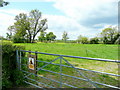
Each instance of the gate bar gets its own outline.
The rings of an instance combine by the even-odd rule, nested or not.
[[[66,59],[62,58],[66,63],[67,61],[67,65],[68,64],[72,67],[78,72],[79,72],[80,75],[84,77],[84,78],[88,80],[88,82],[94,86],[94,87],[99,88],[96,84],[88,78],[81,72],[77,69],[76,68],[75,69],[73,65],[69,63]],[[99,90],[100,90],[101,89],[99,89]]]
[[[60,57],[60,80],[61,84],[60,82],[60,88],[62,88],[62,57]]]
[[[20,71],[20,66],[19,59],[18,50],[16,50],[16,56],[18,68]]]
[[[120,75],[109,73],[97,71],[87,69],[75,67],[73,67],[80,70],[89,71],[97,73],[106,74],[113,76],[115,76],[120,77]],[[45,63],[49,63],[49,62],[37,60],[36,61]],[[71,66],[63,65],[61,66],[72,68]],[[51,64],[55,65],[59,65],[61,64],[52,63]],[[23,65],[24,65],[24,64],[23,63]]]
[[[119,87],[114,86],[101,83],[93,81],[92,82],[94,83],[105,86],[114,88],[118,88]],[[81,78],[76,77],[64,74],[62,74],[62,75],[66,76],[77,79],[85,81],[89,81],[88,80]],[[40,70],[46,71],[57,74],[61,74],[56,72],[55,72],[48,70],[42,69]],[[119,89],[120,89],[120,88],[119,88]]]
[[[120,60],[116,60],[106,59],[94,58],[83,57],[75,56],[65,55],[53,54],[40,52],[29,51],[23,50],[19,50],[21,51],[34,53],[43,54],[48,55],[59,56],[66,57],[77,58],[82,59],[95,60],[100,61],[113,62],[120,63]]]
[[[36,85],[26,81],[23,81],[26,83],[34,86],[38,88],[43,88],[41,87]]]
[[[47,86],[51,88],[55,88],[56,87],[50,86],[41,82],[39,82],[33,79],[26,77],[28,79],[36,82],[44,85],[45,86]]]
[[[21,50],[20,52],[20,57],[19,61],[20,69],[21,71]]]
[[[54,82],[59,83],[61,82],[51,79],[41,76],[37,75],[36,76],[49,80],[53,81]],[[79,88],[65,83],[61,83],[63,84],[70,87],[77,88]],[[20,70],[26,73],[28,73],[34,75],[34,73],[26,72],[28,71]]]

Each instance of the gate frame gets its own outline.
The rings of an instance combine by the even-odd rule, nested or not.
[[[62,75],[66,76],[64,75],[66,74],[62,74],[62,66],[73,68],[78,71],[80,75],[81,75],[85,78],[87,79],[79,78],[77,78],[73,76],[72,75],[71,77],[85,81],[87,81],[91,83],[91,84],[97,88],[100,88],[95,84],[97,84],[113,88],[120,89],[119,87],[114,86],[101,83],[94,81],[93,81],[89,79],[79,71],[77,70],[81,70],[88,71],[98,73],[105,74],[118,77],[119,79],[120,75],[113,74],[104,72],[97,71],[86,69],[81,68],[77,68],[75,67],[71,64],[64,58],[63,57],[77,58],[80,59],[94,60],[98,61],[111,62],[118,63],[119,65],[120,61],[120,60],[113,60],[107,59],[93,58],[83,57],[75,56],[63,55],[57,54],[53,54],[40,52],[34,51],[36,52],[32,51],[20,50],[18,51],[17,49],[16,53],[16,57],[18,65],[18,69],[24,72],[29,73],[25,78],[29,78],[27,76],[31,75],[34,74],[32,75],[38,76],[37,73],[37,71],[41,70],[45,70],[41,68],[43,68],[48,65],[50,64],[59,65],[60,65],[60,73],[55,72],[47,70],[46,71],[58,74],[60,75],[60,79],[61,81],[59,82],[55,80],[52,80],[58,83],[60,83],[60,88],[62,88],[62,84],[66,85],[63,83],[62,82]],[[37,68],[37,66],[36,67],[36,73],[30,73],[23,70],[21,70],[21,65],[24,65],[22,64],[21,63],[21,52],[35,53],[36,57],[36,64],[37,65],[37,62],[39,62],[39,60],[37,60],[37,54],[42,54],[47,55],[58,56],[60,56],[50,62],[41,61],[40,62],[44,62],[48,64],[46,64],[40,68]],[[57,60],[58,59],[60,59],[60,64],[58,64],[52,63],[56,60]],[[62,64],[62,60],[64,60],[68,64],[71,66],[63,65]],[[41,87],[40,87],[34,84],[30,83],[26,81],[23,82],[25,82],[39,88],[43,88]],[[73,85],[65,84],[71,87],[75,88],[77,87],[71,86]],[[70,77],[69,75],[65,75],[69,77]],[[54,88],[56,87],[48,86]],[[38,82],[42,84],[44,83]],[[49,78],[46,79],[50,80]],[[19,51],[20,53],[20,54],[18,53]]]

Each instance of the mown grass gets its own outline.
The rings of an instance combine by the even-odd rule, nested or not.
[[[58,43],[28,43],[30,44],[24,43],[18,43],[14,45],[22,45],[26,47],[26,50],[36,51],[41,52],[57,54],[68,55],[84,57],[99,58],[111,59],[118,60],[118,45],[112,45],[94,44],[76,44]],[[118,65],[115,63],[109,62],[95,61],[82,59],[68,58],[64,58],[67,59],[73,66],[77,67],[82,68],[99,71],[111,73],[118,74]],[[93,73],[85,71],[81,71],[83,74],[94,81],[98,81],[99,82],[108,84],[117,86],[118,82],[117,78],[115,77],[102,74]],[[80,87],[83,88],[88,87],[92,87],[91,85],[86,82],[77,80],[73,81],[73,78],[63,77],[63,81],[66,83],[73,84],[74,82],[74,86]],[[49,62],[54,59],[58,57],[54,56],[52,56],[39,54],[38,56],[38,60],[45,61]],[[74,76],[81,77],[82,79],[82,76],[79,76],[77,72],[75,70],[68,68],[63,67],[63,72],[64,74],[68,74]],[[59,79],[59,76],[54,74],[49,73],[41,70],[41,71],[38,72],[38,75],[41,75],[46,77],[50,77],[57,80]],[[57,72],[59,72],[60,69],[59,66],[51,65],[49,65],[44,68],[44,69],[51,70]],[[52,84],[52,82],[47,81],[41,78],[40,81],[47,83],[45,82]],[[38,67],[41,67],[46,64],[44,63],[38,63]],[[53,62],[59,64],[60,62],[60,60],[55,60],[57,61]],[[57,88],[58,87],[60,86],[54,83],[53,82],[53,87],[55,84]],[[64,61],[63,64],[67,65],[66,61],[65,63]],[[81,83],[81,84],[79,83],[80,81]],[[102,87],[104,86],[99,86]],[[63,87],[65,87],[64,85]],[[27,61],[26,62],[27,64]]]
[[[41,52],[57,54],[68,55],[84,57],[101,58],[108,59],[112,59],[117,60],[118,58],[118,45],[110,45],[94,44],[74,44],[58,43],[34,43],[30,44],[24,43],[20,43],[15,45],[22,45],[26,46],[26,50],[36,51]],[[116,73],[116,74],[118,73],[117,70],[118,69],[117,64],[108,62],[93,61],[89,60],[81,59],[67,58],[69,61],[70,62],[78,67],[82,67],[88,69],[92,69],[102,71],[106,71],[112,73]],[[40,58],[44,57],[44,60],[48,60],[47,59],[51,61],[53,58],[54,60],[53,56],[39,55],[39,59]]]
[[[79,56],[86,57],[99,58],[114,59],[116,59],[117,61],[118,57],[118,45],[112,45],[96,44],[76,44],[60,43],[28,43],[30,44],[26,43],[19,43],[14,45],[22,45],[26,46],[26,50],[36,51],[41,52],[51,53],[58,54],[68,55]]]

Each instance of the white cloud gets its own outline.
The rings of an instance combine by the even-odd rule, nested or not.
[[[109,25],[105,23],[101,23],[99,24],[94,24],[93,27],[96,28],[108,26]]]
[[[1,11],[0,9],[0,13],[2,13],[15,16],[19,14],[20,13],[24,13],[28,14],[28,12],[24,10],[19,10],[21,9],[17,10],[19,9],[7,9],[9,10],[2,9]]]
[[[90,36],[90,37],[94,35],[95,37],[95,33],[93,33],[93,29],[92,28],[88,28],[83,26],[78,22],[74,19],[64,16],[56,15],[43,15],[45,19],[46,17],[48,20],[48,25],[49,27],[47,31],[50,32],[50,31],[54,32],[57,36],[57,39],[61,39],[62,37],[62,35],[64,31],[68,32],[68,35],[70,39],[77,39],[77,37],[81,34],[86,36]]]
[[[9,32],[7,30],[10,25],[13,25],[15,16],[19,14],[20,13],[26,13],[24,12],[28,13],[27,12],[23,10],[11,9],[6,10],[2,9],[1,11],[0,9],[0,21],[1,19],[0,26],[0,30],[1,36],[4,36],[5,37],[7,32]]]
[[[117,16],[117,4],[118,0],[82,0],[39,0],[47,3],[48,2],[54,2],[53,5],[55,8],[59,10],[65,14],[64,16],[62,15],[52,15],[46,14],[48,15],[43,15],[43,19],[45,16],[48,20],[48,27],[49,27],[47,31],[48,32],[52,31],[53,32],[56,34],[58,39],[62,39],[61,38],[63,31],[67,31],[70,38],[71,39],[77,39],[77,35],[78,36],[81,34],[85,36],[92,37],[96,36],[97,34],[97,33],[101,32],[101,30],[107,26],[112,24],[116,24],[115,22],[111,23],[113,18]],[[7,29],[7,27],[13,23],[15,15],[17,15],[22,12],[27,13],[29,13],[28,12],[24,10],[10,9],[6,11],[4,10],[0,10],[0,20],[1,20],[4,22],[0,23],[0,30],[2,30],[3,34],[4,35]],[[29,0],[11,0],[9,2],[26,2]],[[35,2],[39,1],[37,0],[31,0],[30,2],[34,1]],[[90,24],[90,26],[87,25]],[[83,24],[84,23],[86,24]]]
[[[12,16],[0,13],[0,17],[1,15],[0,20],[1,20],[0,25],[0,30],[1,36],[5,36],[7,31],[8,26],[12,24],[14,20],[14,17]]]
[[[53,30],[58,34],[59,38],[60,36],[64,30],[68,31],[70,36],[72,39],[76,37],[80,34],[90,37],[98,36],[96,35],[101,32],[103,28],[105,28],[109,26],[110,25],[118,23],[112,20],[117,19],[118,10],[116,9],[118,8],[117,6],[118,0],[89,0],[91,1],[85,0],[46,0],[44,1],[50,2],[54,2],[54,7],[59,10],[65,14],[65,16],[50,16],[49,15],[50,19],[48,17],[49,29],[50,27],[51,31]],[[59,31],[59,35],[58,33]],[[112,22],[114,23],[111,23]]]
[[[61,11],[65,14],[64,18],[57,17],[59,18],[53,21],[59,23],[58,30],[61,26],[62,31],[66,29],[67,30],[68,30],[71,35],[72,39],[74,35],[82,34],[86,36],[93,37],[98,34],[101,30],[109,25],[112,25],[117,23],[118,7],[118,1],[120,0],[89,0],[91,1],[85,0],[45,0],[49,2],[54,2],[54,4],[53,6],[57,9]],[[55,24],[54,29],[57,26],[56,23]]]
[[[71,0],[56,0],[54,6],[56,8],[62,11],[63,12],[69,17],[73,18],[77,20],[82,20],[94,18],[106,17],[110,17],[116,15],[117,15],[117,0],[89,0],[91,1],[85,0],[73,0],[75,1]]]

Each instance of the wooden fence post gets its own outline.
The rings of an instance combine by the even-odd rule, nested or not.
[[[35,78],[37,81],[37,59],[38,58],[37,54],[38,56],[37,51],[35,51],[35,74],[36,74]],[[38,83],[37,84],[38,86]]]

